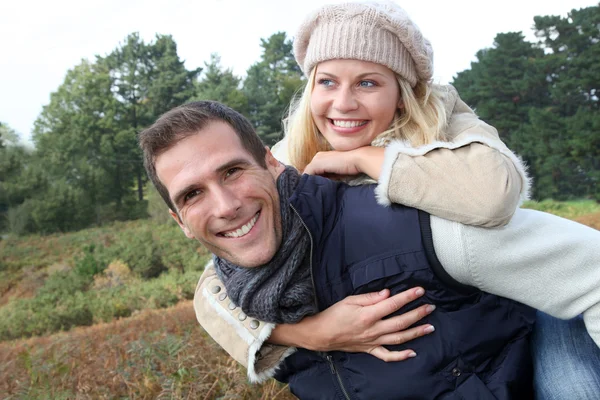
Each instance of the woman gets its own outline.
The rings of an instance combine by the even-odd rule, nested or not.
[[[326,6],[309,16],[296,36],[294,49],[297,61],[308,77],[306,88],[287,121],[286,138],[273,149],[275,156],[306,172],[351,175],[361,172],[379,180],[378,193],[381,204],[399,203],[422,209],[434,215],[468,224],[493,227],[507,223],[520,200],[526,197],[528,182],[523,165],[500,141],[494,128],[479,120],[470,108],[462,102],[453,88],[432,86],[432,53],[429,43],[402,10],[395,5],[346,4]],[[228,317],[219,306],[199,298],[194,303],[199,321],[231,354],[249,368],[249,375],[253,380],[272,376],[278,362],[293,350],[284,346],[262,345],[268,336],[271,342],[320,350],[318,343],[328,341],[311,328],[338,316],[334,311],[308,319],[296,325],[281,325],[276,328],[271,324],[229,322],[239,328],[236,332],[224,322]],[[382,346],[369,338],[367,348],[359,340],[323,348],[350,351],[374,351],[379,358],[389,357]],[[198,284],[197,294],[213,286],[216,278],[208,268]],[[431,327],[412,329],[410,336],[425,334]],[[351,330],[341,331],[344,338],[352,337]],[[408,351],[397,356],[396,360],[410,356]],[[215,318],[215,311],[224,318]]]

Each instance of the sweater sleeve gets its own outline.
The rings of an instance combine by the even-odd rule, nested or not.
[[[197,320],[204,329],[228,354],[246,368],[250,382],[262,382],[273,376],[281,362],[288,356],[294,352],[296,348],[271,344],[266,342],[276,325],[246,317],[238,307],[231,308],[224,286],[218,278],[211,261],[206,267],[197,285],[193,302]]]
[[[449,141],[437,142],[414,148],[407,141],[393,140],[386,148],[384,162],[377,190],[378,201],[384,205],[396,203],[418,208],[436,216],[470,225],[493,227],[507,224],[519,204],[527,198],[530,185],[525,166],[521,159],[509,150],[499,137],[496,129],[479,119],[452,88],[447,112],[450,116],[446,134]]]
[[[476,287],[484,291],[518,301],[558,318],[567,319],[582,314],[589,334],[600,348],[600,232],[581,224],[539,211],[518,209],[508,226],[494,229],[488,229],[465,225],[435,217],[431,218],[435,251],[440,261],[448,273],[459,282]]]

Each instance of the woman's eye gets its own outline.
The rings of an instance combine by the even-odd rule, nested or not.
[[[334,82],[330,79],[319,79],[318,82],[319,85],[324,85],[322,86],[328,87],[333,86]]]
[[[359,84],[360,87],[372,87],[376,86],[376,83],[372,81],[364,80],[362,81],[360,81]]]

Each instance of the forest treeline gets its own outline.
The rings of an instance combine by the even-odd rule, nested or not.
[[[141,154],[137,146],[137,134],[167,110],[189,101],[204,99],[220,101],[247,115],[267,145],[282,137],[282,124],[289,102],[304,80],[292,54],[292,42],[283,31],[261,40],[262,56],[247,70],[244,79],[221,65],[219,56],[214,53],[202,68],[187,70],[178,54],[176,41],[169,35],[158,35],[150,42],[143,41],[137,33],[131,34],[109,54],[81,62],[70,70],[35,122],[33,134],[34,149],[30,149],[19,142],[18,135],[7,125],[0,122],[0,231],[14,234],[45,233],[76,230],[117,220],[142,218],[148,215],[148,196],[151,192],[142,165]],[[458,73],[453,82],[464,100],[485,120],[497,128],[504,142],[526,161],[534,181],[532,194],[535,199],[551,198],[561,200],[580,198],[600,199],[600,120],[598,92],[600,79],[600,5],[571,11],[567,17],[539,16],[534,19],[535,42],[526,41],[522,32],[497,34],[492,47],[480,50],[470,69]]]

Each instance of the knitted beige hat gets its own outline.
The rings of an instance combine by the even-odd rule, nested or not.
[[[326,5],[310,14],[299,28],[294,40],[294,55],[303,72],[308,75],[314,66],[320,62],[335,59],[354,59],[383,64],[404,78],[414,87],[418,80],[431,80],[433,73],[433,51],[430,43],[402,8],[391,2],[379,3],[367,2]]]

